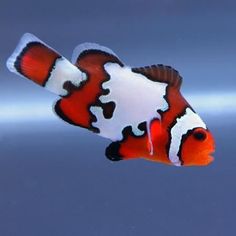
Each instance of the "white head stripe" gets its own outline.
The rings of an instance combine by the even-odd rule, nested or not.
[[[206,129],[206,125],[205,124],[197,114],[193,112],[190,108],[185,109],[185,114],[181,117],[176,119],[176,123],[171,129],[171,140],[169,152],[169,158],[172,163],[177,166],[181,165],[178,154],[181,144],[181,142],[183,135],[187,134],[188,131],[199,127]]]

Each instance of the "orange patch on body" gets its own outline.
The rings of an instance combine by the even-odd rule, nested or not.
[[[168,158],[166,158],[166,153],[165,149],[160,148],[163,144],[164,146],[165,139],[163,139],[163,131],[161,126],[161,122],[157,119],[156,119],[152,121],[150,125],[150,129],[151,137],[149,137],[147,133],[145,135],[138,137],[131,135],[127,135],[124,139],[124,140],[120,142],[120,147],[119,152],[122,157],[124,160],[136,158],[142,158],[147,159],[151,161],[155,161],[167,164],[171,164]],[[153,146],[153,154],[151,151],[152,148],[151,145]]]

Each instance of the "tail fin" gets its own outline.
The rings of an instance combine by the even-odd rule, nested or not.
[[[13,53],[7,61],[7,66],[10,71],[20,75],[27,78],[40,85],[46,88],[50,91],[59,95],[63,96],[67,94],[67,92],[63,86],[66,81],[70,82],[77,86],[85,79],[85,75],[75,66],[53,49],[47,45],[39,39],[30,33],[25,33],[22,37],[18,45]]]

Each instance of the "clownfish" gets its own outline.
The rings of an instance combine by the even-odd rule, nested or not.
[[[103,137],[110,139],[112,143],[105,149],[107,158],[114,161],[142,158],[153,161],[178,166],[202,166],[207,165],[213,161],[212,154],[215,148],[213,136],[202,120],[180,93],[182,78],[178,72],[171,67],[160,64],[137,68],[127,67],[111,49],[92,43],[85,43],[76,47],[73,53],[71,62],[33,35],[26,32],[22,37],[17,47],[7,61],[7,67],[11,71],[29,79],[61,97],[55,104],[54,109],[56,114],[63,120],[70,124],[88,129]]]

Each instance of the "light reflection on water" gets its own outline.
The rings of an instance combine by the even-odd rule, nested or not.
[[[190,94],[186,97],[189,102],[193,107],[193,108],[202,113],[212,115],[218,115],[226,113],[228,114],[231,113],[236,113],[236,93],[234,92],[213,92],[215,93],[203,94]]]
[[[49,121],[58,120],[52,108],[52,104],[54,103],[54,100],[48,100],[31,102],[33,101],[24,102],[4,103],[0,104],[1,108],[0,113],[0,123],[31,121]],[[215,92],[217,93],[203,94],[197,93],[189,94],[185,95],[185,97],[192,107],[199,113],[209,117],[217,115],[221,115],[232,114],[236,113],[236,93],[232,92],[228,93]]]

